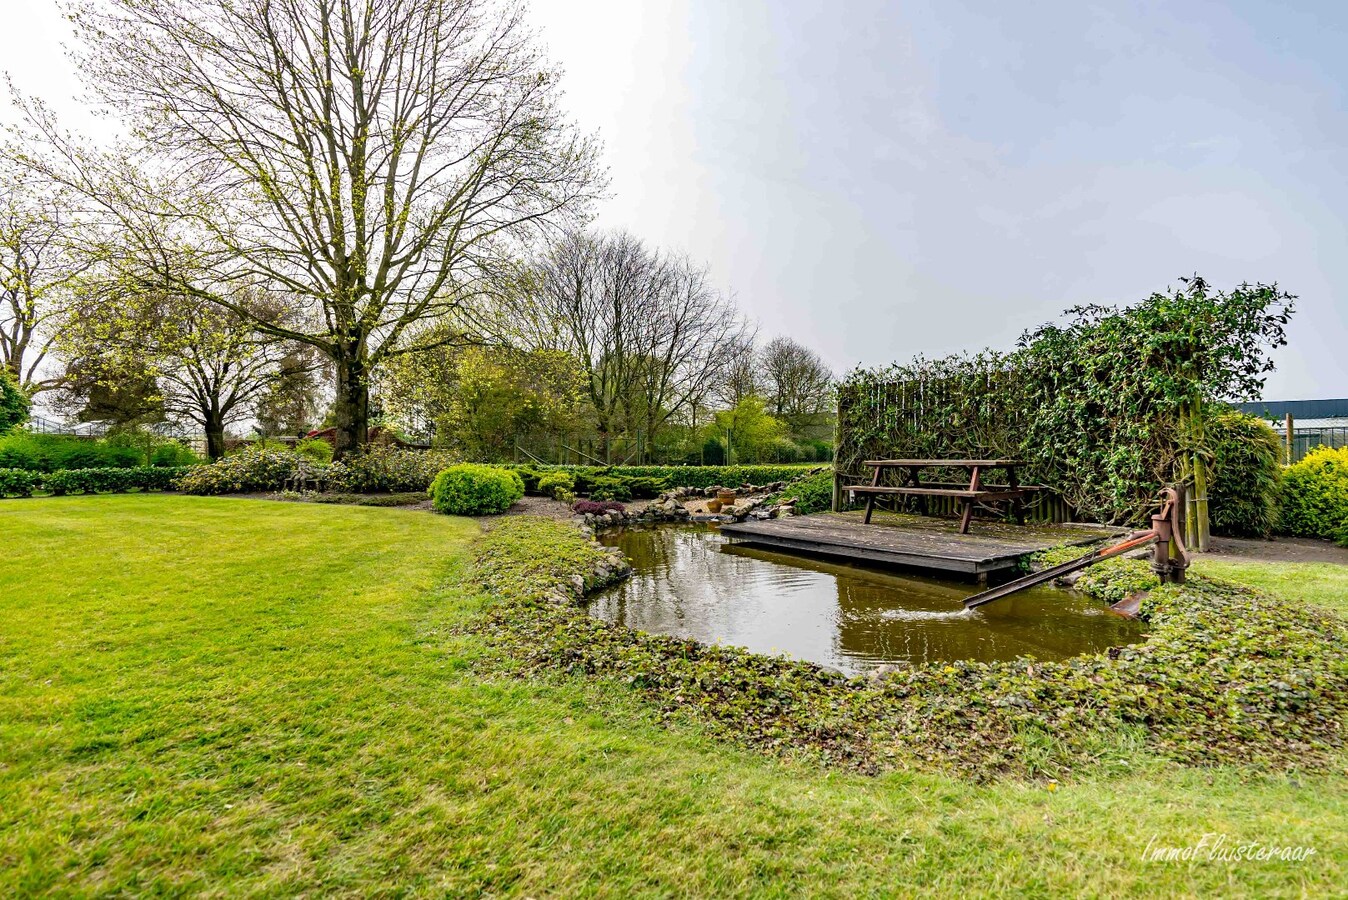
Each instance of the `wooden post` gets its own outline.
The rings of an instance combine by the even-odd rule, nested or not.
[[[1200,452],[1196,452],[1194,460],[1194,483],[1196,523],[1195,540],[1197,552],[1207,552],[1210,548],[1210,526],[1208,496],[1208,475],[1205,460]],[[1200,448],[1204,446],[1204,428],[1200,401],[1196,399],[1192,407],[1195,442]]]
[[[842,498],[841,477],[836,467],[836,459],[833,476],[833,485],[831,506],[832,512],[840,512],[842,507]]]
[[[1285,429],[1286,453],[1285,464],[1290,465],[1293,463],[1294,443],[1294,420],[1291,413],[1285,414]]]

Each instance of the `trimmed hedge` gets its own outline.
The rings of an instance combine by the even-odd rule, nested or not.
[[[483,515],[503,512],[524,496],[524,483],[517,473],[504,468],[479,464],[464,463],[449,467],[437,475],[431,486],[430,492],[433,506],[438,512],[454,515]]]
[[[36,490],[44,490],[57,496],[79,493],[113,493],[136,489],[147,491],[169,490],[175,486],[175,481],[190,472],[193,467],[169,467],[140,466],[136,467],[112,467],[65,470],[49,473],[41,473],[18,469],[0,469],[0,496],[28,497]]]
[[[797,514],[806,515],[830,510],[832,506],[833,490],[833,471],[823,470],[798,479],[787,486],[785,490],[771,498],[771,502],[778,502],[784,499],[795,499],[794,508]]]
[[[1277,524],[1280,485],[1284,452],[1280,437],[1266,422],[1254,416],[1235,411],[1222,411],[1210,416],[1205,424],[1207,443],[1213,455],[1210,471],[1209,501],[1212,533],[1226,535],[1269,537]]]
[[[745,484],[762,485],[780,481],[793,481],[808,473],[828,470],[818,464],[743,465],[729,466],[598,466],[514,464],[506,467],[519,472],[529,493],[537,493],[539,479],[548,472],[565,472],[573,477],[577,492],[587,493],[595,478],[646,479],[648,484],[661,482],[660,490],[682,487],[708,488],[713,486],[736,487]],[[635,497],[641,493],[639,489],[633,492]]]
[[[0,497],[28,497],[41,486],[42,477],[41,473],[32,472],[25,469],[9,468],[0,468]]]
[[[1279,531],[1289,535],[1329,539],[1348,547],[1348,448],[1319,447],[1311,451],[1301,460],[1285,469],[1282,481]]]

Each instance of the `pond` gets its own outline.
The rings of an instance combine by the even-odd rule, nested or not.
[[[958,660],[1009,660],[1025,654],[1049,661],[1137,642],[1145,636],[1142,623],[1115,614],[1100,603],[1073,592],[1050,587],[1034,588],[973,611],[964,611],[960,600],[979,589],[970,584],[791,555],[735,543],[712,528],[699,526],[653,526],[600,534],[600,542],[621,549],[634,564],[633,577],[595,596],[589,605],[590,614],[640,630],[742,647],[759,653],[784,654],[856,674],[883,663],[919,664]]]

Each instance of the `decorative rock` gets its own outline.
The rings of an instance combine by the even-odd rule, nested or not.
[[[576,597],[582,597],[585,592],[585,579],[580,574],[566,575],[565,582],[572,590]]]

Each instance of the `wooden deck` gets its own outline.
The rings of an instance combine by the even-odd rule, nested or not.
[[[721,531],[739,542],[768,546],[793,552],[915,568],[976,577],[981,583],[1013,572],[1024,555],[1061,545],[1086,545],[1123,533],[1120,529],[1065,525],[1018,526],[979,521],[970,534],[959,534],[959,521],[906,515],[877,513],[872,524],[863,523],[858,513],[827,513],[822,514],[722,525]]]

